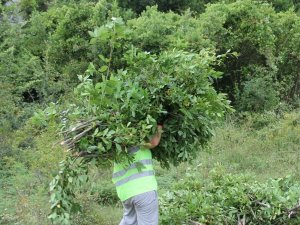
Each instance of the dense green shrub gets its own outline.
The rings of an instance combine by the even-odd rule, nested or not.
[[[266,1],[272,4],[272,5],[276,10],[277,11],[286,11],[292,8],[294,8],[296,12],[299,12],[300,6],[299,2],[296,0],[268,0]]]
[[[300,17],[294,13],[290,11],[285,13],[281,13],[276,15],[276,20],[274,20],[274,30],[277,37],[277,41],[276,44],[277,48],[276,55],[276,65],[278,69],[276,76],[277,80],[280,84],[279,88],[280,94],[281,99],[288,103],[292,105],[299,100],[300,92],[300,77],[298,72],[299,70],[300,60],[298,56],[300,51],[300,45],[298,41],[300,34]],[[297,106],[297,104],[294,105]]]
[[[254,181],[252,177],[248,177],[243,175],[234,175],[217,172],[212,172],[212,179],[210,183],[203,184],[194,176],[184,179],[176,184],[173,190],[168,192],[161,197],[160,208],[161,206],[161,218],[162,224],[188,224],[192,221],[202,223],[209,225],[222,224],[228,224],[233,225],[238,223],[247,224],[275,225],[276,224],[299,224],[299,218],[292,218],[299,213],[297,210],[291,210],[298,205],[298,198],[300,194],[300,184],[294,181],[290,176],[283,179],[270,180],[264,183],[258,183]]]
[[[119,199],[117,195],[116,189],[114,185],[111,181],[107,182],[103,182],[96,186],[95,185],[93,186],[92,187],[90,191],[93,196],[93,201],[94,201],[101,205],[117,205],[115,204],[119,203]]]
[[[8,129],[22,127],[24,121],[30,117],[36,109],[49,102],[58,100],[62,95],[67,94],[77,83],[77,74],[85,71],[89,62],[96,58],[95,54],[89,48],[89,38],[88,31],[95,26],[105,23],[106,18],[113,9],[106,6],[111,5],[106,1],[102,1],[93,4],[88,2],[77,4],[69,4],[62,6],[53,4],[46,12],[32,11],[29,19],[18,23],[12,21],[11,10],[17,10],[18,5],[14,5],[6,9],[5,13],[1,19],[0,28],[0,58],[1,98],[4,98],[1,102],[1,124],[5,124]],[[34,1],[21,1],[20,4],[39,4]]]
[[[267,111],[269,112],[261,113],[242,113],[240,114],[244,116],[240,116],[245,118],[244,119],[239,121],[245,124],[251,128],[256,129],[254,130],[259,130],[266,127],[271,125],[275,123],[281,117],[273,111]]]
[[[264,77],[253,78],[249,81],[245,81],[243,91],[240,96],[237,103],[239,109],[248,111],[257,112],[272,110],[279,104],[278,92],[276,89],[276,85],[274,85],[274,81],[272,81],[272,79],[266,76]]]
[[[242,93],[245,81],[250,80],[247,73],[250,68],[257,67],[264,68],[265,71],[269,71],[270,74],[260,73],[262,77],[272,74],[274,82],[279,84],[278,89],[280,92],[280,98],[283,100],[291,99],[295,100],[299,94],[298,76],[293,70],[298,67],[299,63],[297,57],[293,57],[293,52],[298,52],[298,43],[294,38],[299,35],[297,23],[299,19],[298,15],[290,11],[282,13],[276,13],[272,7],[268,4],[264,4],[249,0],[251,1],[239,1],[229,4],[221,3],[212,5],[207,8],[206,12],[200,15],[203,25],[202,32],[206,32],[210,40],[214,41],[217,51],[224,52],[230,49],[235,52],[237,57],[227,57],[222,65],[218,69],[225,73],[223,77],[216,85],[219,90],[226,91],[233,100],[236,100],[235,96],[236,89]],[[288,81],[293,80],[294,84]]]
[[[274,88],[280,92],[279,98],[284,101],[292,101],[297,99],[299,94],[299,80],[296,71],[299,64],[297,57],[290,55],[293,52],[298,52],[298,46],[296,38],[299,34],[297,27],[299,16],[293,12],[289,11],[282,13],[276,13],[270,5],[249,0],[247,1],[239,1],[229,4],[223,3],[215,4],[208,6],[207,10],[197,18],[193,17],[188,13],[179,16],[171,12],[167,13],[162,13],[153,7],[146,10],[136,19],[129,20],[128,24],[132,30],[132,42],[146,51],[159,52],[172,48],[199,51],[203,48],[210,48],[215,49],[220,53],[224,53],[230,51],[224,59],[224,63],[216,67],[224,73],[223,79],[217,81],[215,85],[217,89],[228,93],[233,102],[239,99],[237,93],[242,93],[245,86],[244,82],[251,80],[250,76],[261,77],[264,79],[272,74],[272,79],[276,85]],[[250,68],[260,68],[260,70],[265,72],[254,71]],[[290,35],[284,35],[290,32]]]
[[[29,18],[32,13],[33,12],[37,10],[40,11],[46,11],[48,8],[48,6],[51,1],[52,0],[20,0],[20,1],[16,3],[19,5],[20,10],[22,14],[25,18]]]
[[[122,1],[120,0],[119,3],[120,7],[129,8],[131,9],[138,14],[145,10],[147,6],[152,6],[157,5],[159,10],[165,12],[172,11],[178,13],[180,13],[188,9],[195,12],[199,13],[204,11],[205,9],[205,5],[209,3],[214,3],[219,1],[217,0],[194,0],[190,1],[184,0],[149,0],[137,1],[139,0],[131,1],[127,1],[129,0]]]

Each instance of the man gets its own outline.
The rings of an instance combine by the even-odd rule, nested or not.
[[[130,153],[134,154],[134,162],[125,169],[123,164],[114,163],[113,181],[116,186],[117,193],[123,204],[124,212],[120,225],[158,225],[158,219],[159,215],[158,208],[157,183],[154,173],[152,161],[152,154],[150,149],[152,149],[159,145],[163,126],[158,124],[157,128],[157,132],[147,144],[142,148],[135,147],[131,149]]]

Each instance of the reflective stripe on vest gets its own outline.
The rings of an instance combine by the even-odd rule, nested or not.
[[[134,174],[130,176],[120,180],[115,183],[115,184],[117,187],[122,185],[130,181],[140,178],[148,176],[150,176],[154,175],[154,171],[153,170],[151,171],[146,171],[139,173]]]

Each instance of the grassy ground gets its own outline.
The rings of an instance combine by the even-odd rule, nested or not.
[[[199,165],[199,172],[206,174],[210,170],[217,165],[224,168],[227,172],[234,173],[249,173],[254,175],[260,181],[270,178],[282,177],[288,175],[294,175],[300,179],[300,165],[299,158],[300,154],[299,150],[300,142],[300,113],[292,113],[284,115],[284,118],[274,121],[273,118],[266,122],[268,126],[258,126],[259,120],[255,121],[251,120],[242,125],[237,125],[234,123],[228,123],[216,130],[216,134],[211,143],[210,147],[211,151],[200,153],[193,165]],[[266,118],[259,118],[262,120]]]
[[[216,130],[216,135],[212,140],[207,151],[199,153],[198,157],[191,163],[183,163],[179,167],[168,170],[162,168],[155,164],[156,173],[160,189],[159,192],[161,194],[170,189],[179,180],[192,173],[204,181],[209,179],[208,175],[210,171],[216,168],[220,169],[228,173],[246,173],[254,175],[257,180],[263,182],[269,178],[283,177],[291,174],[300,180],[300,154],[299,150],[300,142],[300,111],[294,111],[281,117],[271,114],[258,115],[242,118],[243,122],[230,119],[221,127]],[[47,215],[49,213],[48,190],[46,179],[39,181],[37,174],[25,171],[22,165],[17,165],[15,169],[19,171],[17,175],[8,180],[0,180],[0,198],[4,201],[0,201],[0,224],[10,225],[44,225],[48,224]],[[74,224],[85,225],[111,225],[118,224],[122,215],[122,208],[116,196],[115,190],[110,180],[111,170],[98,170],[94,168],[92,171],[90,183],[78,195],[78,200],[83,206],[83,212],[79,215],[75,215]]]

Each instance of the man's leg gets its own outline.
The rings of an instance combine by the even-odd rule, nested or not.
[[[138,225],[158,225],[159,214],[158,199],[157,192],[155,191],[151,191],[133,197],[133,202],[134,204],[137,217]]]
[[[122,220],[121,221],[119,225],[138,225],[137,221],[137,217],[136,213],[132,200],[132,198],[129,199],[123,202],[124,211]]]

